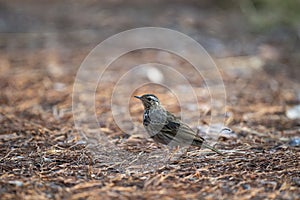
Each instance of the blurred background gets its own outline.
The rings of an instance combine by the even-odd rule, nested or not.
[[[214,59],[222,73],[226,88],[228,105],[233,107],[237,105],[248,105],[248,103],[265,103],[269,105],[292,106],[298,104],[300,97],[299,81],[300,47],[300,2],[291,0],[246,0],[242,1],[232,0],[224,2],[216,0],[188,1],[179,0],[162,2],[157,0],[150,1],[128,0],[96,1],[92,0],[82,1],[40,1],[30,0],[26,2],[16,0],[0,2],[0,61],[1,91],[0,103],[9,107],[16,105],[21,111],[25,109],[58,113],[62,110],[71,110],[71,91],[76,73],[81,63],[91,50],[103,40],[119,32],[138,27],[151,26],[163,27],[173,29],[188,35],[200,43]],[[138,59],[141,55],[132,54],[127,60]],[[174,56],[162,57],[174,64]],[[145,53],[141,56],[149,57],[149,53]],[[184,68],[184,63],[178,62]]]
[[[239,195],[243,199],[255,198],[262,199],[295,199],[299,196],[300,94],[300,0],[230,0],[226,1],[214,0],[126,0],[78,1],[55,0],[0,0],[0,178],[0,199],[7,199],[88,199],[92,193],[98,198],[102,195],[115,198],[122,196],[130,198],[159,198],[163,197],[201,199],[207,197],[211,199],[230,199]],[[96,91],[96,110],[101,130],[114,144],[127,152],[122,158],[119,150],[110,154],[111,147],[95,151],[102,160],[95,160],[80,142],[78,131],[74,126],[72,107],[72,92],[76,74],[81,64],[92,49],[105,39],[122,31],[145,26],[152,26],[168,28],[182,32],[199,42],[208,52],[217,64],[223,79],[227,95],[225,125],[234,130],[228,134],[220,135],[217,148],[228,152],[228,158],[221,159],[217,156],[204,156],[197,150],[193,149],[179,160],[156,171],[146,171],[143,166],[153,167],[156,163],[149,160],[149,153],[163,148],[144,136],[146,131],[132,127],[132,120],[141,126],[143,107],[139,101],[126,99],[133,119],[125,118],[122,124],[130,129],[131,133],[123,132],[115,123],[111,113],[111,94],[115,84],[109,77],[117,77],[127,72],[122,66],[149,59],[162,60],[170,66],[177,66],[178,71],[188,74],[191,78],[198,102],[192,104],[187,96],[185,104],[191,119],[188,123],[201,134],[202,126],[208,125],[211,114],[211,100],[205,84],[200,77],[193,78],[193,70],[187,62],[171,54],[149,50],[133,52],[125,55],[113,64],[103,84]],[[169,90],[158,85],[148,85],[136,89],[136,95],[156,91],[164,105],[172,112],[179,113],[180,109],[175,96]],[[117,165],[124,166],[124,160],[130,161],[128,151],[134,157],[135,163],[129,162],[130,168],[123,171],[116,168]],[[153,80],[153,74],[163,79],[156,67],[150,76],[135,77]],[[195,110],[195,104],[200,105],[200,115]],[[225,113],[220,110],[223,119]],[[117,109],[127,109],[121,106]]]
[[[52,63],[58,62],[62,65],[70,65],[74,61],[73,67],[78,67],[84,56],[101,41],[121,31],[144,26],[155,26],[168,28],[180,31],[190,36],[202,44],[209,53],[218,58],[240,56],[257,56],[267,62],[263,67],[271,73],[284,73],[291,78],[299,81],[299,49],[300,15],[299,11],[300,5],[298,1],[288,0],[284,1],[276,0],[246,0],[242,1],[232,0],[224,2],[216,0],[186,1],[179,0],[171,1],[142,1],[134,0],[124,1],[120,0],[102,1],[39,1],[30,0],[26,2],[16,0],[0,2],[0,46],[3,57],[9,56],[8,60],[1,58],[2,62],[7,62],[15,66],[33,61],[30,55],[37,53],[45,54],[39,62],[39,67],[44,67]],[[2,63],[1,71],[5,70]]]

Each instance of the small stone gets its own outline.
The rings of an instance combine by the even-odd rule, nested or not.
[[[18,186],[19,187],[23,186],[23,182],[16,180],[12,180],[14,181],[10,181],[7,183]]]
[[[161,83],[164,79],[164,77],[161,71],[158,69],[154,67],[148,67],[147,70],[147,76],[149,80],[155,83]]]
[[[25,157],[21,156],[16,156],[16,159],[23,159]]]
[[[87,142],[83,140],[80,140],[75,143],[78,145],[83,145],[87,144]]]
[[[46,162],[51,162],[53,160],[49,159],[51,158],[43,157],[43,160]]]
[[[237,138],[237,134],[232,130],[230,128],[224,127],[220,132],[220,137],[226,138],[229,139]]]
[[[292,138],[289,142],[289,145],[293,147],[300,147],[300,138],[298,137],[294,137],[296,138]]]
[[[297,105],[292,107],[286,111],[286,116],[291,119],[296,119],[300,118],[300,105]]]
[[[248,190],[252,188],[251,187],[249,184],[243,184],[241,185],[244,190]]]
[[[57,82],[53,84],[53,89],[57,91],[64,91],[66,88],[66,84],[58,82]]]

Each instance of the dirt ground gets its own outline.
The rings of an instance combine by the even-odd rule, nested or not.
[[[209,3],[202,3],[177,1],[162,4],[155,0],[152,5],[130,1],[126,4],[120,1],[104,1],[100,4],[93,1],[88,1],[81,5],[64,1],[54,1],[45,5],[36,1],[23,5],[21,1],[0,2],[0,14],[3,18],[0,36],[0,170],[0,199],[181,199],[300,199],[300,116],[296,106],[300,104],[299,60],[300,50],[299,35],[280,27],[271,33],[250,33],[241,14],[235,10],[224,10]],[[150,157],[152,151],[167,151],[166,157],[171,153],[165,146],[155,143],[149,138],[141,125],[143,108],[134,98],[126,99],[132,119],[120,119],[125,122],[132,120],[135,127],[129,133],[122,130],[113,118],[111,110],[111,96],[116,83],[110,80],[96,90],[96,114],[100,128],[107,141],[100,141],[97,147],[88,145],[82,138],[82,132],[89,131],[83,127],[75,128],[72,107],[72,96],[75,77],[81,63],[88,54],[99,42],[115,33],[135,27],[152,25],[172,28],[189,35],[201,43],[212,56],[220,70],[226,91],[226,112],[225,125],[234,131],[230,133],[221,134],[216,143],[216,147],[225,153],[223,157],[210,152],[191,147],[178,158],[162,163],[154,157]],[[163,59],[165,63],[176,66],[179,71],[190,73],[200,109],[200,117],[198,112],[189,112],[188,123],[195,129],[200,129],[209,123],[210,115],[210,97],[201,78],[193,77],[188,64],[172,55],[162,54],[153,50],[145,50],[125,55],[122,60],[113,64],[118,71],[111,70],[116,77],[129,71],[122,65],[143,60]],[[146,85],[138,88],[129,96],[152,92],[158,95],[166,108],[179,115],[182,109],[172,92],[157,85]],[[192,111],[195,105],[188,98],[183,101]]]

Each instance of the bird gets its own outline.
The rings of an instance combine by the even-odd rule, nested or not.
[[[141,96],[133,96],[140,100],[143,104],[144,108],[143,119],[143,123],[144,127],[149,135],[154,141],[165,145],[178,146],[187,146],[189,145],[199,147],[204,147],[209,149],[215,152],[220,155],[224,156],[224,154],[210,145],[189,126],[176,117],[176,116],[168,111],[162,106],[158,97],[153,94],[145,94]]]

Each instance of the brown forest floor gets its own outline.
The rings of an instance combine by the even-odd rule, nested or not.
[[[78,131],[74,126],[72,107],[72,95],[73,85],[78,67],[91,48],[81,48],[66,52],[50,48],[46,50],[28,50],[18,43],[11,52],[4,50],[0,56],[0,161],[0,199],[160,199],[297,199],[300,195],[300,149],[299,144],[300,120],[287,118],[286,111],[299,103],[299,76],[297,67],[284,69],[280,68],[282,64],[265,62],[263,66],[257,67],[252,58],[259,59],[257,55],[251,57],[240,56],[215,59],[222,72],[227,95],[227,111],[229,115],[226,120],[226,125],[234,131],[233,135],[220,137],[216,147],[227,152],[224,157],[193,148],[178,159],[160,165],[152,170],[122,170],[117,167],[118,163],[99,161],[85,144],[81,143]],[[116,146],[135,155],[142,153],[146,155],[154,149],[166,148],[141,135],[146,132],[142,129],[137,129],[132,136],[120,130],[114,122],[110,112],[110,97],[114,84],[108,82],[104,89],[96,93],[100,103],[96,107],[102,130]],[[158,94],[166,107],[174,112],[180,112],[175,100],[168,101],[172,94],[158,89]],[[132,116],[137,123],[141,123],[142,106],[131,98],[129,106]],[[138,54],[132,53],[127,59],[138,59],[151,56],[156,53],[148,52]],[[200,125],[204,125],[210,113],[204,109],[201,115]],[[199,96],[199,105],[209,105],[209,97]],[[139,88],[138,94],[146,92],[149,88]],[[270,71],[269,65],[276,67],[276,72]],[[2,47],[8,44],[2,40]],[[23,42],[22,35],[17,37]],[[181,63],[183,71],[185,65]],[[290,64],[285,61],[285,66]],[[169,56],[170,62],[173,56]],[[107,155],[114,157],[119,155]]]

